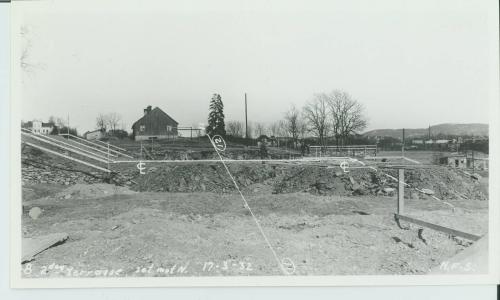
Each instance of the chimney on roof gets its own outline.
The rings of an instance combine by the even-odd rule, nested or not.
[[[149,106],[146,106],[148,107],[144,109],[144,115],[146,115],[150,112],[151,112],[152,107],[151,106],[150,104]]]

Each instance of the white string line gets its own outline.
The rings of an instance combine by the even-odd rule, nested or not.
[[[324,159],[249,159],[245,160],[241,159],[226,159],[225,162],[268,162],[293,162],[298,163],[305,162],[309,163],[310,162],[319,162],[326,161],[326,162],[330,161],[334,162],[343,161],[350,158],[326,158]],[[140,162],[149,163],[214,163],[220,161],[216,159],[201,159],[199,160],[116,160],[111,162],[116,163],[136,163]]]
[[[364,162],[360,161],[359,160],[354,158],[350,158],[351,161],[354,161],[359,163],[364,166],[366,165]]]
[[[258,220],[254,214],[247,201],[241,191],[239,187],[226,164],[224,161],[217,148],[214,144],[211,137],[207,134],[207,135],[211,142],[214,149],[218,155],[220,159],[220,161],[223,165],[234,184],[245,204],[245,207],[248,209],[252,216],[264,239],[272,252],[274,257],[276,260],[284,275],[288,275],[288,274],[285,269],[278,257],[274,249],[270,243],[261,226]]]
[[[422,163],[418,161],[413,159],[408,158],[404,156],[402,158],[408,161],[413,162],[417,164],[421,164]]]
[[[386,159],[403,159],[412,162],[416,164],[420,164],[422,163],[416,160],[412,159],[411,159],[405,156],[375,156],[377,157],[370,156],[366,156],[365,159],[369,160]]]

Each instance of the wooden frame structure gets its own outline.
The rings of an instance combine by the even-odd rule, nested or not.
[[[483,237],[476,235],[457,230],[443,226],[424,221],[411,217],[404,215],[404,209],[405,205],[404,200],[404,185],[405,187],[404,178],[404,169],[398,169],[398,187],[397,208],[397,212],[393,215],[398,225],[400,220],[408,222],[444,233],[454,236],[456,236],[467,239],[473,241],[477,241]]]

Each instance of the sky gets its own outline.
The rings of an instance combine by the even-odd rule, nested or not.
[[[491,97],[493,56],[491,34],[497,24],[494,1],[426,1],[383,0],[377,1],[238,1],[101,1],[44,0],[40,1],[18,1],[13,18],[19,50],[26,49],[24,61],[30,66],[22,71],[22,118],[47,120],[49,116],[67,118],[81,132],[94,129],[96,116],[100,113],[116,112],[122,116],[123,127],[129,131],[133,122],[140,118],[146,105],[158,106],[184,126],[206,123],[210,98],[215,93],[221,94],[225,107],[226,120],[244,121],[244,93],[248,94],[248,117],[251,122],[271,123],[282,118],[291,105],[301,108],[314,94],[339,89],[347,92],[364,105],[369,130],[383,128],[421,128],[440,123],[488,123],[488,102]],[[13,67],[19,67],[19,56],[22,51],[13,56]],[[27,34],[19,35],[21,25]]]

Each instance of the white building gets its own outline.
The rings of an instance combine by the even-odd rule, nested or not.
[[[84,138],[88,140],[98,140],[104,137],[105,135],[104,131],[99,129],[98,130],[90,131],[86,131],[88,132],[84,133]]]
[[[53,123],[45,123],[37,120],[33,120],[33,121],[26,122],[22,127],[31,130],[33,133],[38,134],[49,135],[53,130],[55,126]]]

